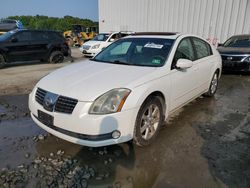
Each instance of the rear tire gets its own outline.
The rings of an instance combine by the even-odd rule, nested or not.
[[[134,132],[134,143],[139,146],[146,146],[152,143],[153,139],[154,140],[158,134],[160,130],[160,128],[164,120],[163,109],[163,107],[159,98],[155,97],[151,97],[143,103],[138,113],[136,120]]]
[[[58,63],[62,63],[64,59],[64,56],[62,52],[60,51],[53,51],[50,55],[48,61],[49,63],[54,64]]]
[[[218,76],[219,74],[217,70],[214,74],[212,79],[210,85],[208,92],[207,92],[203,95],[206,97],[213,97],[215,94],[217,90],[218,86]]]
[[[0,69],[4,67],[6,64],[6,62],[4,56],[0,54]]]

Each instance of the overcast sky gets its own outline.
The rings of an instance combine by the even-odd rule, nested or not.
[[[98,0],[4,0],[1,2],[0,9],[0,18],[6,18],[4,17],[19,15],[17,16],[24,15],[38,15],[36,14],[55,17],[62,17],[66,15],[68,15],[83,18],[87,18],[96,21],[98,21]]]

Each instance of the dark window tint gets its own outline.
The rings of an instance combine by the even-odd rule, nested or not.
[[[47,35],[45,34],[47,33],[43,32],[35,31],[36,32],[32,32],[32,40],[35,41],[39,41],[46,40]]]
[[[190,39],[188,38],[186,38],[184,39],[180,42],[178,47],[177,48],[173,61],[172,65],[172,69],[174,69],[176,64],[179,59],[187,59],[193,61],[194,59],[194,52],[192,44]]]
[[[197,56],[196,59],[199,59],[212,55],[212,53],[210,45],[206,42],[202,40],[197,38],[193,38],[194,46],[196,53]]]
[[[225,42],[223,46],[228,47],[250,47],[250,35],[245,35],[247,36],[242,35],[244,36],[238,36],[232,37]]]
[[[18,32],[15,36],[15,37],[18,41],[19,42],[31,41],[32,39],[31,34],[32,33],[28,31],[24,31],[22,32]]]
[[[49,32],[51,31],[47,32],[46,33],[47,36],[46,37],[50,40],[52,41],[57,40],[62,40],[63,38],[61,34],[56,32]]]

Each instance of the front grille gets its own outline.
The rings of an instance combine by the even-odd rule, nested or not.
[[[35,98],[37,102],[41,105],[43,105],[44,99],[47,92],[47,91],[44,90],[40,88],[38,88],[36,92]]]
[[[58,112],[70,114],[72,113],[75,107],[79,100],[63,96],[58,96],[58,98],[55,103],[53,108],[55,112]],[[45,97],[48,92],[40,88],[38,88],[35,95],[35,99],[40,105],[44,106],[44,101]]]
[[[56,103],[55,107],[55,111],[65,113],[71,114],[73,111],[78,101],[76,99],[68,98],[70,97],[59,96],[59,97]]]
[[[89,45],[84,45],[81,47],[85,50],[89,50],[91,46]]]
[[[240,56],[226,55],[221,55],[223,61],[230,61],[239,62],[246,56]],[[229,60],[228,57],[232,58]]]

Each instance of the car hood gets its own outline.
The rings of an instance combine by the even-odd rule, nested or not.
[[[93,46],[98,44],[102,44],[104,42],[100,41],[93,41],[91,40],[83,44],[84,45]]]
[[[227,47],[218,47],[218,52],[219,50],[220,54],[233,54],[237,55],[250,54],[250,47],[248,48],[243,48]]]
[[[45,90],[61,95],[77,99],[81,101],[94,101],[98,97],[108,91],[115,88],[127,88],[132,89],[140,84],[144,83],[151,79],[154,72],[157,68],[153,67],[134,66],[113,64],[107,63],[103,63],[86,60],[85,61],[78,63],[73,64],[57,70],[51,73],[42,79],[38,82],[37,86]]]

